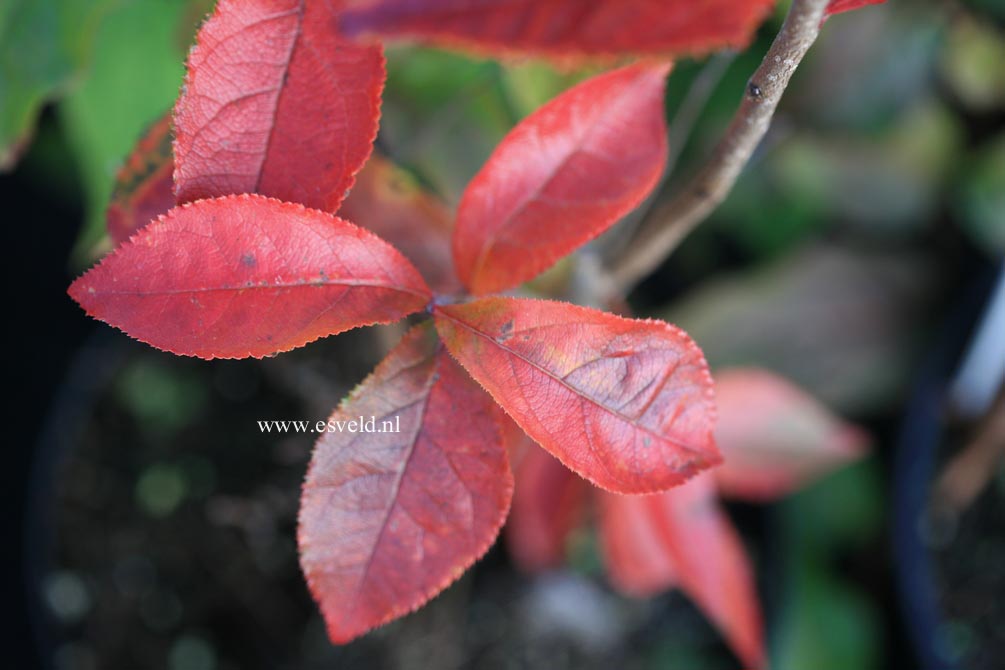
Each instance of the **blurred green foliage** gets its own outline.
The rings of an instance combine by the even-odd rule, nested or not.
[[[140,429],[153,439],[167,440],[171,438],[202,412],[208,393],[199,380],[168,365],[149,362],[141,362],[127,367],[117,380],[117,393],[119,402],[133,414]]]
[[[981,22],[974,17],[959,21],[948,34],[945,46],[941,53],[940,64],[945,81],[968,106],[981,110],[999,108],[1005,103],[1005,69],[1002,65],[1005,60],[1005,42],[1001,37],[1001,29]]]
[[[777,647],[773,654],[775,668],[782,670],[845,670],[849,668],[868,670],[881,667],[879,628],[875,607],[861,590],[845,581],[835,579],[827,565],[812,561],[800,561],[790,577],[789,595],[778,630]]]
[[[975,151],[971,165],[964,172],[959,182],[956,203],[959,216],[967,231],[978,245],[995,255],[1005,255],[1005,134],[1001,134],[988,146]]]
[[[517,113],[511,108],[503,86],[501,65],[493,61],[469,59],[457,54],[434,50],[405,48],[390,48],[387,53],[388,79],[382,107],[381,141],[390,155],[401,164],[414,170],[424,181],[449,202],[457,202],[470,177],[480,166],[516,120]]]
[[[137,480],[136,489],[136,499],[143,510],[149,515],[155,517],[167,517],[182,503],[188,492],[187,484],[183,471],[175,465],[169,464],[155,464],[146,469]]]
[[[559,71],[541,60],[529,60],[506,64],[503,69],[502,78],[508,100],[518,119],[521,119],[552,99],[559,93],[587,78],[599,71],[595,69],[581,69],[574,71]]]
[[[8,152],[13,161],[18,141],[30,136],[43,103],[54,99],[64,137],[73,153],[87,211],[72,262],[82,266],[103,250],[105,212],[117,169],[146,127],[171,107],[181,85],[185,56],[200,21],[213,4],[211,0],[57,0],[53,2],[16,0],[0,9],[0,166]],[[40,151],[33,145],[35,168],[57,177],[66,174],[61,151]],[[39,141],[46,142],[44,129]]]
[[[836,574],[836,560],[868,546],[875,541],[883,520],[882,482],[875,460],[868,460],[841,470],[780,504],[782,544],[780,549],[785,577],[780,619],[772,638],[774,667],[784,670],[842,670],[849,668],[864,670],[881,667],[882,640],[878,609],[880,605],[859,586]]]
[[[105,213],[118,167],[146,128],[171,107],[180,87],[184,72],[184,57],[195,28],[192,6],[176,0],[140,0],[126,3],[108,15],[100,29],[92,64],[82,82],[60,105],[59,114],[78,162],[87,201],[87,219],[78,242],[78,255],[93,255],[92,249],[104,237]]]
[[[118,0],[6,0],[0,7],[0,169],[11,166],[24,144],[30,139],[36,119],[44,103],[69,89],[90,57],[100,23],[108,10],[118,4]]]

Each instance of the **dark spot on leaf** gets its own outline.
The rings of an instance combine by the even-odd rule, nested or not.
[[[256,264],[256,260],[253,254],[249,253],[246,253],[241,256],[240,261],[243,266],[248,267],[254,267]]]
[[[502,343],[508,341],[512,336],[513,329],[514,323],[512,319],[503,324],[500,330],[500,335],[496,338],[498,342]]]

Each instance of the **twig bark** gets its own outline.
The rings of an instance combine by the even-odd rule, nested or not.
[[[938,478],[935,489],[935,501],[956,516],[961,514],[973,503],[992,480],[1000,463],[1005,462],[1005,390],[1002,390],[988,413],[980,423],[970,442],[949,461]]]
[[[624,253],[640,228],[649,218],[659,199],[659,194],[674,172],[681,153],[709,99],[736,56],[735,51],[724,51],[709,59],[692,83],[669,124],[668,137],[669,153],[663,173],[654,191],[646,201],[617,225],[591,244],[591,251],[595,251],[604,259],[617,259]]]
[[[794,71],[818,35],[828,0],[794,0],[781,29],[759,67],[750,79],[742,102],[725,134],[704,166],[687,186],[672,198],[655,208],[627,248],[611,266],[608,283],[614,292],[624,295],[639,281],[652,272],[689,232],[709,215],[726,197],[768,129],[773,115]]]

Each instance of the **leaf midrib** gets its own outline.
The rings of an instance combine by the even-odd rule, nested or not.
[[[479,248],[479,253],[471,272],[471,284],[476,283],[478,277],[482,272],[490,254],[504,230],[510,227],[513,221],[517,218],[534,202],[540,199],[544,192],[567,167],[573,158],[582,153],[598,127],[603,124],[599,123],[620,111],[625,99],[638,82],[637,80],[622,90],[615,101],[602,113],[595,118],[593,123],[573,144],[571,148],[563,157],[542,183],[524,197],[518,200],[517,204],[508,212],[500,225],[491,230]]]
[[[270,153],[278,124],[278,115],[282,99],[288,88],[286,84],[292,63],[293,57],[303,33],[303,26],[306,9],[304,1],[300,0],[298,4],[298,9],[294,11],[297,16],[297,23],[295,33],[290,42],[290,46],[284,62],[283,72],[271,114],[271,121],[268,134],[256,172],[254,191],[260,193],[266,162]]]
[[[397,285],[372,279],[323,281],[309,280],[291,282],[271,283],[264,285],[256,283],[249,285],[155,290],[145,291],[131,290],[96,290],[94,294],[144,297],[151,296],[183,295],[193,293],[234,292],[253,291],[267,291],[288,288],[301,288],[305,289],[335,287],[383,288],[413,295],[425,299],[429,297],[423,292]]]
[[[570,385],[550,371],[523,355],[501,344],[493,337],[487,333],[437,308],[436,313],[447,318],[486,340],[498,348],[529,365],[565,388],[571,393],[632,426],[637,429],[652,436],[657,439],[700,457],[704,460],[708,455],[692,447],[653,431],[620,412],[603,404]]]

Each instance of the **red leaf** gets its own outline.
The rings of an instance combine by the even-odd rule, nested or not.
[[[507,546],[516,564],[524,571],[537,572],[560,566],[564,562],[567,538],[583,519],[587,494],[590,488],[587,482],[575,474],[526,437],[527,447],[515,468],[515,490],[511,514],[506,526]]]
[[[825,15],[831,15],[856,9],[869,5],[878,4],[882,4],[886,0],[831,0],[825,11]]]
[[[768,500],[788,494],[827,472],[859,458],[864,454],[868,439],[862,430],[840,420],[808,394],[778,375],[760,369],[731,369],[716,375],[717,402],[719,413],[716,438],[724,457],[724,464],[713,471],[721,492],[727,495],[753,500]]]
[[[372,234],[326,213],[254,195],[241,195],[201,201],[173,209],[111,253],[70,287],[69,294],[91,315],[145,342],[173,353],[210,358],[260,357],[300,346],[315,339],[364,325],[392,322],[425,306],[431,297],[419,273],[397,251]]]
[[[340,215],[375,233],[393,245],[415,264],[432,288],[439,294],[455,294],[463,290],[454,272],[450,248],[450,236],[452,229],[452,215],[445,205],[424,191],[402,170],[386,159],[375,154],[357,176],[356,183],[340,209]]]
[[[453,243],[454,256],[460,278],[477,295],[505,290],[531,278],[599,234],[637,206],[656,184],[666,163],[667,147],[664,107],[664,87],[669,64],[639,64],[596,76],[565,92],[524,120],[505,138],[467,188],[459,207]]]
[[[336,2],[297,0],[220,0],[214,15],[203,25],[189,57],[188,72],[175,112],[175,179],[178,202],[237,193],[254,192],[332,212],[337,210],[356,173],[369,156],[378,126],[380,95],[385,75],[381,48],[356,46],[338,36],[336,22]]]
[[[716,626],[746,667],[761,668],[766,666],[762,618],[751,567],[742,543],[730,521],[716,503],[714,481],[710,474],[698,477],[684,485],[656,496],[646,496],[652,523],[659,533],[677,571],[680,586]]]
[[[711,377],[701,352],[684,332],[664,322],[625,319],[608,313],[558,302],[495,297],[435,308],[436,326],[449,350],[528,435],[573,470],[602,488],[623,493],[651,493],[674,486],[721,460],[713,440],[714,406]]]
[[[451,583],[489,548],[495,539],[508,511],[513,485],[494,404],[443,350],[429,326],[413,329],[359,388],[338,408],[331,421],[373,416],[379,421],[400,421],[400,433],[326,433],[317,443],[303,492],[298,533],[302,567],[314,596],[321,606],[331,639],[339,644],[419,607]]]
[[[773,5],[771,0],[355,0],[343,18],[342,25],[349,34],[372,33],[384,36],[419,37],[445,46],[458,46],[492,54],[534,54],[567,60],[587,57],[609,57],[627,54],[651,54],[702,53],[727,47],[742,48],[750,42],[754,31]]]
[[[677,573],[672,556],[665,546],[662,532],[658,529],[650,509],[647,496],[626,496],[602,492],[599,497],[601,511],[599,532],[607,573],[612,585],[626,595],[637,597],[653,596],[665,592],[678,583]]]
[[[129,157],[116,175],[116,182],[107,211],[107,229],[115,245],[121,243],[148,223],[173,207],[175,203],[172,174],[173,168],[171,138],[171,114],[166,114],[152,125],[138,142]]]
[[[510,460],[516,470],[521,462],[525,454],[532,450],[541,448],[531,439],[523,431],[500,407],[498,414],[504,443],[510,456]]]

